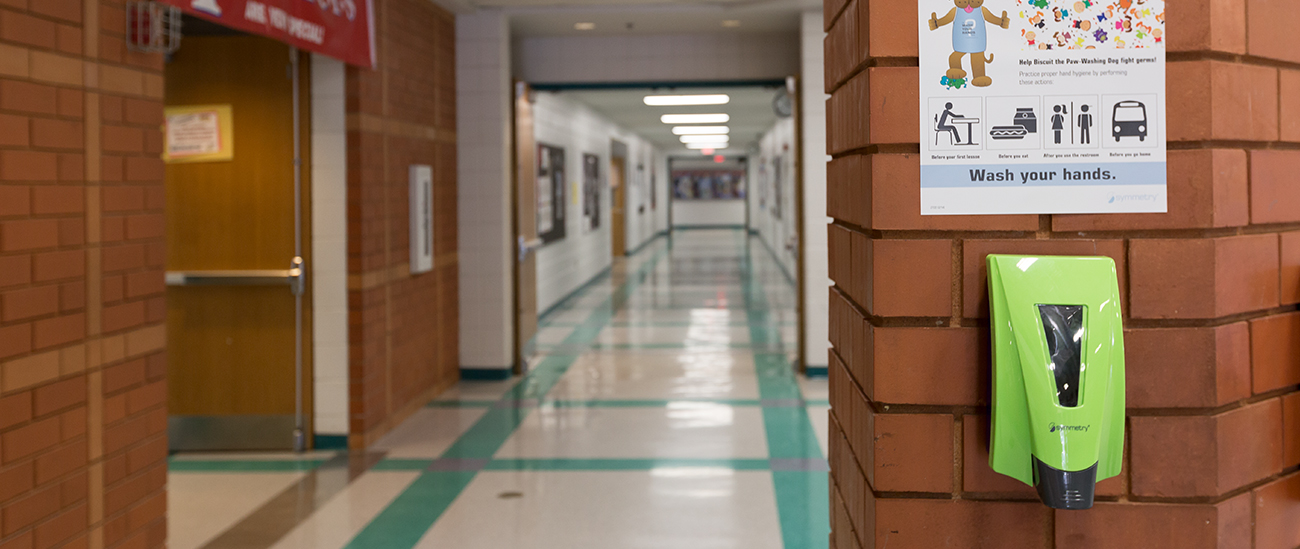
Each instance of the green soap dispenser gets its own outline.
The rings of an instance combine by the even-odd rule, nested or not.
[[[1116,267],[1109,257],[1088,257],[989,255],[987,259],[992,330],[993,380],[990,462],[992,469],[1035,487],[1044,504],[1056,509],[1086,509],[1092,507],[1096,482],[1121,473],[1125,418],[1125,382],[1123,337]]]

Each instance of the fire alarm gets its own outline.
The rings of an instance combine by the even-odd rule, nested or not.
[[[154,1],[127,2],[126,17],[126,32],[128,49],[142,52],[171,54],[179,49],[181,38],[181,12],[179,8]]]

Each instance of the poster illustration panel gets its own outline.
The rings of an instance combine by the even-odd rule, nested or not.
[[[537,203],[537,231],[539,237],[545,244],[565,238],[566,185],[565,180],[565,154],[563,148],[543,144],[539,144],[537,155],[538,160],[536,197]]]
[[[601,214],[600,210],[601,202],[601,190],[602,184],[600,172],[600,157],[594,154],[584,153],[583,158],[583,178],[582,197],[584,223],[585,229],[589,231],[595,230],[600,227]]]
[[[1165,0],[918,0],[920,114],[921,214],[926,215],[1166,212],[1166,131]],[[1190,115],[1174,110],[1174,116]]]

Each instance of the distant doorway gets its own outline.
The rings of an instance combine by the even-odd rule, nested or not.
[[[622,257],[626,255],[626,234],[625,221],[626,187],[625,180],[626,158],[618,156],[611,156],[610,181],[612,202],[611,209],[611,241],[613,257]]]

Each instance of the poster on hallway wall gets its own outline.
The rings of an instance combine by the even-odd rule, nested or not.
[[[583,224],[585,231],[596,231],[600,226],[600,213],[601,197],[600,190],[602,186],[600,175],[600,160],[598,155],[587,153],[583,154],[583,177],[582,198],[584,223]]]
[[[783,161],[783,156],[779,155],[773,158],[772,163],[773,167],[772,172],[772,185],[773,195],[771,207],[771,216],[775,219],[781,219],[782,215],[782,190],[784,182]]]
[[[921,206],[922,215],[1166,212],[1165,0],[919,0]]]
[[[675,200],[738,200],[745,198],[745,178],[743,170],[673,170],[671,176]]]
[[[650,175],[650,207],[652,211],[657,210],[657,168],[652,163]]]
[[[539,144],[537,151],[537,160],[536,199],[537,203],[536,218],[538,236],[545,244],[565,238],[565,212],[566,208],[565,195],[565,154],[563,148]]]

